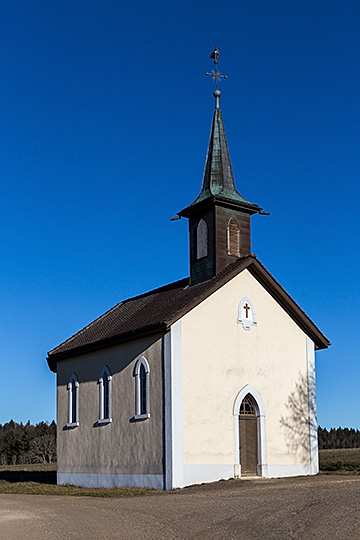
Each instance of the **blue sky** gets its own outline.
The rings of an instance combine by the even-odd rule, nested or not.
[[[122,299],[189,275],[187,219],[170,223],[170,218],[193,200],[200,190],[214,103],[212,81],[203,74],[213,68],[209,55],[216,44],[220,47],[219,68],[229,78],[221,83],[221,105],[237,188],[244,197],[271,212],[271,216],[252,217],[252,250],[333,343],[329,350],[317,352],[318,420],[321,426],[360,427],[359,204],[360,148],[360,5],[358,1],[260,0],[245,1],[149,2],[14,0],[2,3],[0,10],[1,99],[0,146],[0,373],[3,381],[0,397],[0,424],[9,420],[38,422],[55,418],[55,378],[45,362],[47,352]]]

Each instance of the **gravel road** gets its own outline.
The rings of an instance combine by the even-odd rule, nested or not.
[[[360,540],[360,476],[335,476],[325,476],[267,480],[263,479],[236,480],[188,488],[169,493],[121,499],[20,495],[0,495],[0,540],[6,540],[99,540],[185,539],[268,540],[277,539],[326,540]]]

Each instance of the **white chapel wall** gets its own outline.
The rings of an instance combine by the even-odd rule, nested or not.
[[[290,465],[305,465],[310,463],[307,376],[307,337],[249,272],[245,270],[182,318],[183,414],[183,444],[185,465],[235,464],[233,407],[237,395],[242,388],[248,384],[255,388],[262,398],[266,413],[265,424],[267,464],[286,469]],[[257,325],[246,331],[237,321],[239,303],[244,296],[250,298],[256,312]],[[299,402],[301,417],[291,404],[292,399]]]

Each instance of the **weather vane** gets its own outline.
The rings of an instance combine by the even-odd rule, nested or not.
[[[214,51],[210,54],[210,58],[214,59],[214,63],[215,69],[210,72],[206,72],[206,75],[212,77],[212,79],[216,81],[216,90],[218,90],[218,84],[219,80],[223,79],[227,79],[227,76],[221,74],[221,73],[217,68],[218,61],[217,59],[220,53],[219,52],[218,46],[216,46]]]

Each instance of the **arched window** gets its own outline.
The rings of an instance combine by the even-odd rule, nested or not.
[[[197,258],[198,259],[205,257],[208,255],[208,227],[207,223],[204,219],[200,219],[200,220],[197,227]]]
[[[240,229],[237,221],[235,218],[231,218],[228,224],[227,231],[227,249],[228,255],[232,255],[235,256],[240,257]]]
[[[67,386],[68,396],[68,420],[67,427],[75,427],[79,425],[78,418],[78,403],[79,383],[77,378],[74,372],[71,376]]]
[[[254,401],[249,393],[243,400],[241,404],[239,414],[242,415],[251,416],[255,416],[256,418],[256,413]]]
[[[140,357],[135,366],[134,374],[135,376],[135,414],[134,419],[144,419],[150,417],[149,398],[149,376],[150,372],[149,365],[147,361],[144,357]]]
[[[147,374],[145,370],[144,364],[142,363],[140,367],[139,379],[140,389],[140,408],[139,412],[141,415],[147,413]]]
[[[102,371],[99,380],[99,423],[107,423],[111,422],[111,374],[109,369],[106,365]]]

